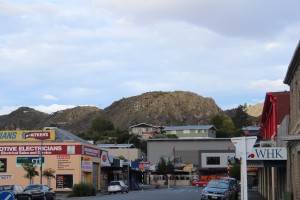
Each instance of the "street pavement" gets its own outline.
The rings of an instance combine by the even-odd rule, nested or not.
[[[253,188],[248,190],[248,200],[265,200],[259,193],[257,188]],[[72,200],[72,197],[68,198],[68,193],[57,193],[57,197],[56,200]],[[154,185],[144,185],[143,188],[143,190],[156,190]],[[108,193],[105,191],[97,194],[97,196],[100,196],[106,194]],[[161,186],[162,190],[164,188],[167,188],[167,186]],[[239,198],[240,200],[240,195]]]
[[[251,188],[253,189],[248,189],[248,200],[264,200],[264,199],[259,193],[257,188]]]

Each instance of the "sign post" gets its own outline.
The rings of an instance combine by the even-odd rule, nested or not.
[[[241,189],[241,200],[248,200],[247,185],[247,153],[248,155],[251,151],[257,139],[256,135],[252,137],[237,137],[231,138],[231,140],[235,146],[236,150],[236,158],[241,160],[241,184],[242,182]]]

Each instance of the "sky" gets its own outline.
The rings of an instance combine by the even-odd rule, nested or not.
[[[280,1],[275,0],[168,0],[47,0],[0,0],[0,82],[1,86],[0,115],[8,114],[20,107],[27,106],[46,113],[50,113],[77,106],[95,106],[104,109],[118,100],[154,91],[189,91],[204,97],[213,98],[218,106],[224,110],[234,108],[245,103],[251,105],[263,102],[267,92],[288,91],[289,87],[283,83],[289,64],[299,40],[300,27],[299,0]]]

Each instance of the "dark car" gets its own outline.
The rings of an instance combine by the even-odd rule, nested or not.
[[[124,182],[120,180],[121,181],[111,181],[108,187],[108,192],[109,194],[114,193],[116,194],[118,192],[124,193],[124,192],[128,193],[129,192],[128,187]]]
[[[15,199],[17,195],[23,192],[24,188],[22,186],[15,184],[7,184],[5,185],[0,185],[0,193],[4,191],[6,191],[10,192],[14,195]]]
[[[239,186],[238,182],[236,178],[225,177],[223,177],[219,180],[223,180],[231,182],[235,188],[236,192],[235,195],[235,199],[237,200],[238,198],[238,194],[240,191],[240,184]]]
[[[202,191],[201,196],[201,200],[235,200],[236,196],[235,197],[236,192],[236,188],[233,186],[232,182],[223,180],[215,179],[211,180],[210,180],[207,185]]]
[[[18,194],[16,198],[18,199],[16,200],[54,200],[56,199],[56,195],[52,188],[50,188],[46,185],[42,184],[31,184],[26,186],[22,193]]]

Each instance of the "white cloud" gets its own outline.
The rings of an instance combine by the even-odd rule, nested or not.
[[[249,84],[247,86],[248,89],[264,91],[268,92],[273,91],[279,91],[288,90],[288,86],[284,84],[282,79],[274,80],[270,80],[265,79],[261,80],[257,80],[249,82]]]
[[[18,106],[4,106],[0,108],[0,115],[6,115],[10,113],[19,108]]]
[[[59,99],[54,96],[49,94],[45,94],[47,95],[43,95],[43,99],[50,100],[55,100],[55,101]]]
[[[54,112],[56,112],[60,110],[64,110],[69,108],[73,108],[77,106],[73,105],[65,105],[51,104],[53,105],[46,106],[46,105],[30,106],[28,106],[36,110],[46,113],[50,114]]]

